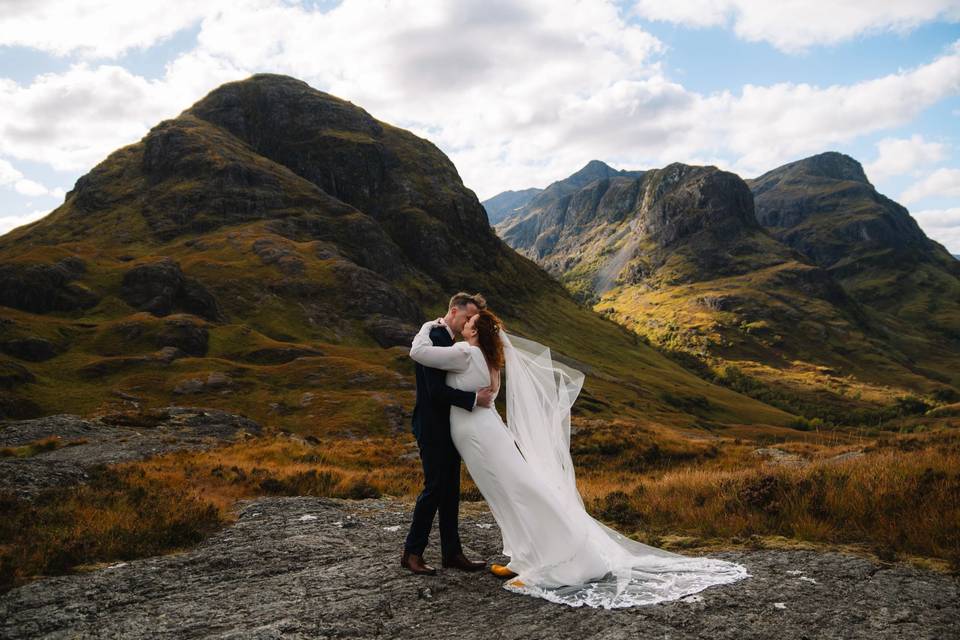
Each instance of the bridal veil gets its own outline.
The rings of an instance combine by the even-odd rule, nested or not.
[[[594,519],[587,513],[576,485],[574,468],[570,452],[571,409],[583,386],[584,374],[553,359],[549,347],[501,330],[505,358],[506,424],[532,471],[542,478],[560,502],[574,529],[588,532],[579,549],[573,543],[563,563],[575,565],[580,558],[595,571],[597,556],[601,557],[606,573],[594,576],[579,584],[554,584],[547,580],[528,580],[519,588],[506,583],[505,588],[569,605],[615,608],[673,600],[699,591],[712,585],[735,582],[750,575],[742,565],[713,558],[685,556],[634,541]]]

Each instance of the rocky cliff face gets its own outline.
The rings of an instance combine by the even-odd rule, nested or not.
[[[914,388],[930,388],[945,379],[920,372],[899,347],[889,348],[888,327],[877,319],[811,256],[772,236],[762,225],[754,206],[754,194],[771,193],[772,179],[752,190],[739,176],[719,169],[675,163],[661,169],[615,175],[585,169],[579,179],[556,182],[566,187],[546,190],[496,228],[507,243],[538,262],[582,300],[665,347],[749,365],[776,384],[783,384],[782,371],[800,364],[856,374],[877,385],[893,380]],[[809,164],[810,176],[801,181],[843,181],[848,191],[873,191],[861,169],[831,154]],[[890,235],[910,231],[915,239],[903,243],[928,243],[909,215],[888,226]],[[799,202],[775,214],[804,228],[802,220],[809,215],[809,203]],[[845,237],[836,240],[837,248],[852,241]]]
[[[877,261],[904,268],[904,259],[913,264],[925,260],[942,261],[947,252],[938,244],[929,240],[905,208],[876,191],[867,179],[859,162],[848,156],[835,152],[828,152],[787,164],[748,181],[755,198],[757,220],[776,237],[841,278],[858,270],[853,264],[876,252],[890,254]]]
[[[549,189],[532,201],[521,214],[497,228],[507,243],[542,263],[550,272],[588,298],[596,299],[617,286],[643,285],[649,289],[736,275],[779,264],[802,261],[801,256],[769,237],[755,219],[751,190],[737,175],[717,169],[673,163],[662,169],[623,175],[597,177],[570,194],[558,189],[551,198]],[[829,294],[842,301],[842,293],[834,291]]]

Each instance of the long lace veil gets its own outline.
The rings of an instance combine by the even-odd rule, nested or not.
[[[543,344],[501,331],[501,338],[504,346],[506,389],[506,423],[526,460],[568,501],[574,500],[583,506],[575,481],[575,474],[570,452],[571,409],[583,386],[585,374],[552,359],[550,348]]]
[[[536,595],[576,606],[587,604],[609,608],[667,600],[698,591],[706,586],[736,581],[749,575],[743,566],[714,558],[685,556],[633,540],[608,527],[588,514],[576,485],[574,469],[570,451],[571,409],[584,384],[584,374],[553,359],[547,346],[500,330],[500,335],[504,346],[507,425],[531,469],[553,487],[567,514],[572,518],[582,518],[607,536],[603,545],[611,573],[608,579],[593,582],[587,587],[573,586],[552,590],[533,590]]]

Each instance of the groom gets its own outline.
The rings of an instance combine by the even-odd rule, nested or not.
[[[445,384],[446,371],[424,366],[418,363],[416,367],[416,401],[412,422],[424,473],[424,487],[417,499],[410,529],[405,542],[401,565],[416,574],[434,575],[437,569],[425,563],[423,556],[435,514],[439,513],[439,526],[443,567],[452,567],[470,571],[482,570],[485,565],[485,561],[471,561],[463,554],[458,531],[461,459],[453,443],[450,432],[450,408],[455,405],[471,412],[476,406],[489,407],[492,401],[492,391],[488,388],[481,389],[475,393],[452,388]],[[469,318],[486,306],[485,299],[479,294],[471,295],[460,291],[450,299],[447,314],[441,319],[441,325],[431,329],[430,337],[434,346],[452,346]]]

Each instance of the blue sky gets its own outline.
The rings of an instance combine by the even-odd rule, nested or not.
[[[136,141],[160,120],[174,116],[220,83],[264,71],[293,75],[366,108],[372,115],[430,138],[453,159],[465,183],[484,199],[502,190],[546,185],[597,157],[621,168],[652,168],[675,161],[717,165],[749,178],[784,163],[827,150],[846,152],[864,163],[869,178],[882,192],[908,207],[929,235],[960,255],[960,4],[955,0],[906,3],[855,0],[787,5],[749,0],[580,2],[572,0],[397,0],[300,3],[280,0],[151,3],[41,1],[13,5],[0,23],[0,233],[46,214],[61,203],[76,179],[117,147]]]

